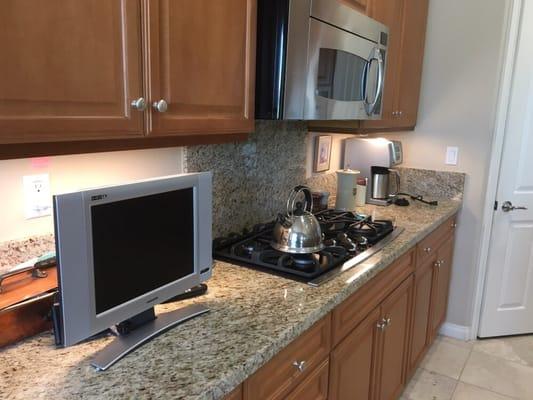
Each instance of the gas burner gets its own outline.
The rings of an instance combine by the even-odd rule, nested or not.
[[[312,254],[304,254],[300,255],[294,254],[285,254],[279,258],[278,265],[279,266],[287,268],[292,268],[305,271],[311,271],[315,269],[320,266],[321,262],[320,263],[321,256],[317,252]]]

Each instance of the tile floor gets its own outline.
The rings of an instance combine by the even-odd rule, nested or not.
[[[512,399],[533,400],[533,336],[526,336],[490,339],[479,341],[465,342],[442,336],[436,340],[402,395],[401,400],[507,400]]]

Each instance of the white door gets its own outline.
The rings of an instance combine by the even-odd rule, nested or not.
[[[497,193],[498,206],[494,216],[488,261],[488,267],[479,330],[479,337],[486,337],[533,333],[533,53],[531,45],[533,41],[533,1],[525,1],[521,19],[519,38],[513,75],[505,136]],[[509,207],[505,207],[505,202],[510,202]]]

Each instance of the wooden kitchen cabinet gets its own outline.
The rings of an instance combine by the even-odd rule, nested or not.
[[[328,400],[329,369],[329,362],[327,358],[304,380],[284,399],[287,400]]]
[[[375,390],[373,385],[374,381],[374,376],[372,367],[374,364],[375,354],[377,350],[377,325],[380,321],[381,315],[379,307],[377,307],[332,351],[330,359],[330,383],[329,398],[339,400],[371,399]]]
[[[412,276],[405,281],[382,303],[381,310],[381,318],[378,330],[380,334],[380,343],[378,353],[378,359],[375,364],[377,371],[376,388],[377,394],[375,398],[381,400],[396,400],[400,395],[404,386],[406,374],[406,364],[407,360],[410,331],[410,318],[412,299],[413,280]]]
[[[0,143],[15,143],[143,136],[143,114],[130,109],[130,101],[142,96],[141,8],[138,0],[117,0],[82,2],[52,2],[45,0],[4,0],[0,17],[0,52],[2,59],[0,66]]]
[[[361,121],[361,130],[376,129],[413,129],[416,124],[418,110],[422,71],[428,8],[429,0],[371,0],[370,16],[389,27],[389,47],[388,51],[385,84],[385,90],[383,100],[383,119],[376,121]]]
[[[411,329],[411,341],[408,368],[408,376],[415,372],[417,366],[420,362],[425,354],[427,349],[428,339],[427,341],[430,313],[431,291],[432,289],[434,260],[430,259],[421,265],[418,265],[414,275],[414,294]]]
[[[446,316],[448,300],[449,288],[451,277],[451,272],[453,257],[454,235],[450,234],[439,248],[437,260],[434,264],[433,285],[431,300],[431,311],[429,333],[431,342],[435,339],[438,334],[439,329],[444,321]]]
[[[307,379],[321,379],[319,378],[309,378],[313,371],[329,357],[331,345],[331,315],[327,316],[319,321],[279,353],[275,357],[244,382],[244,399],[248,400],[265,399],[263,400],[285,399],[302,382]]]
[[[386,59],[386,72],[382,102],[382,118],[378,120],[322,121],[309,121],[309,129],[318,131],[341,132],[362,132],[367,133],[398,130],[410,130],[414,129],[417,119],[422,72],[428,9],[429,0],[366,0],[363,6],[359,0],[342,0],[345,4],[350,4],[361,12],[389,27],[389,42]]]
[[[108,150],[121,150],[117,143],[124,143],[124,149],[151,147],[157,142],[164,146],[216,142],[213,136],[242,137],[253,130],[255,63],[256,0],[189,1],[185,0],[119,0],[76,2],[51,2],[43,0],[5,0],[0,15],[0,51],[3,57],[0,67],[0,144],[5,145],[0,153],[2,158],[9,158],[9,148],[26,156],[33,155],[31,150],[25,152],[17,144],[33,144],[35,155],[54,154],[54,142],[59,153],[65,154],[66,142],[82,143],[79,148],[69,147],[75,152],[106,150],[105,142],[113,142]],[[91,145],[91,140],[103,143],[99,148]]]
[[[419,104],[426,33],[428,12],[429,0],[404,0],[402,28],[402,42],[398,65],[398,75],[397,79],[398,83],[398,92],[396,97],[395,120],[391,127],[396,128],[412,129],[416,126]]]
[[[256,0],[225,0],[221,1],[201,0],[152,0],[147,3],[148,24],[147,51],[150,65],[148,77],[149,95],[152,111],[148,115],[148,134],[153,135],[168,135],[210,132],[249,132],[253,130],[254,118],[253,106],[254,98]],[[161,112],[153,105],[166,103],[167,109]]]
[[[369,16],[389,27],[389,34],[388,49],[385,64],[386,72],[382,102],[382,119],[376,120],[361,121],[360,128],[378,128],[389,125],[393,126],[395,118],[395,112],[397,107],[396,100],[399,88],[399,70],[398,66],[402,50],[402,14],[405,0],[371,0],[371,4],[369,12]]]
[[[428,349],[435,339],[446,315],[453,254],[455,222],[455,216],[443,223],[417,245],[417,266],[415,272],[415,281],[413,311],[411,325],[411,340],[408,370],[408,376],[412,375]]]

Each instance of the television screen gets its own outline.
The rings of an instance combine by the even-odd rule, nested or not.
[[[194,273],[194,196],[193,187],[91,206],[91,214],[94,274],[94,286],[96,314],[100,314],[139,296]]]

